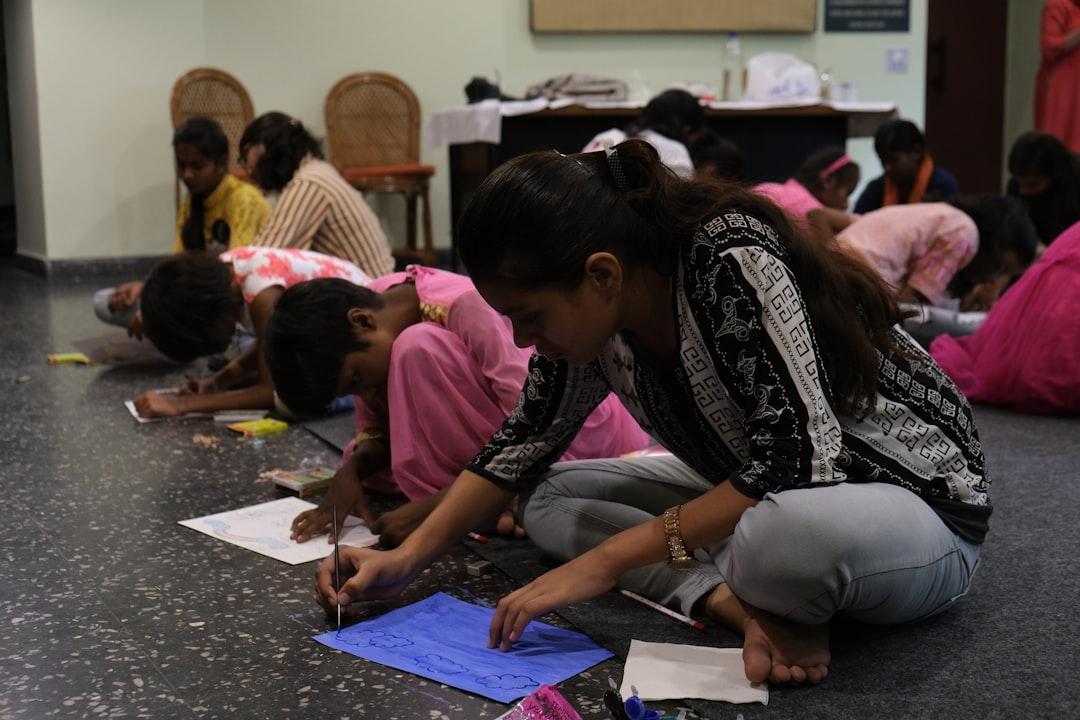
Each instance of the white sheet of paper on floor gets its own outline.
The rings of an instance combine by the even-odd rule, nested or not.
[[[620,692],[624,698],[632,696],[631,686],[636,687],[638,696],[643,700],[698,699],[743,703],[759,702],[768,705],[768,690],[766,684],[751,684],[745,677],[741,648],[720,648],[668,643],[651,643],[632,639],[626,663]]]
[[[328,542],[326,536],[315,537],[302,544],[290,539],[291,523],[298,514],[317,506],[292,496],[255,505],[197,518],[179,521],[180,525],[193,529],[224,541],[293,565],[324,559],[334,549]],[[363,546],[374,545],[378,539],[359,518],[348,516],[344,523],[340,545]]]

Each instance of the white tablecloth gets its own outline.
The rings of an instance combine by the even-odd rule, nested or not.
[[[573,99],[562,99],[551,101],[541,98],[532,100],[501,102],[495,99],[440,110],[433,113],[423,130],[423,145],[426,150],[433,150],[446,145],[480,142],[498,144],[501,140],[501,117],[528,114],[549,108],[553,109],[576,104]],[[782,107],[825,105],[842,112],[887,114],[895,112],[895,102],[829,102],[800,100],[787,103],[739,102],[713,102],[708,107],[719,109],[744,110],[749,112]],[[622,102],[616,103],[584,103],[586,108],[641,107],[641,103]],[[852,127],[849,135],[858,136],[866,134]],[[873,125],[874,129],[881,118],[875,118]]]

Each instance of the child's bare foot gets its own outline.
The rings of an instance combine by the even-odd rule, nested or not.
[[[818,684],[828,675],[828,664],[831,658],[828,646],[829,624],[807,625],[785,620],[741,601],[725,583],[718,586],[705,600],[704,612],[744,635],[743,659],[746,677],[753,683],[768,681],[777,684]]]

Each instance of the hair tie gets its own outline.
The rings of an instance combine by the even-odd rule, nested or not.
[[[823,180],[836,172],[843,167],[853,162],[851,158],[847,154],[843,154],[823,170],[818,176]]]
[[[630,191],[630,184],[623,168],[621,162],[618,152],[610,138],[603,139],[603,147],[608,168],[617,188],[624,193]]]

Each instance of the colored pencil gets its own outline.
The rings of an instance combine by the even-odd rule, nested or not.
[[[619,592],[625,596],[662,613],[685,624],[689,625],[699,631],[704,632],[706,628],[704,624],[653,601],[639,595],[628,590],[620,589]]]

